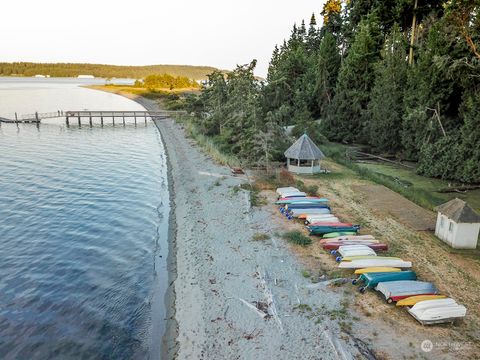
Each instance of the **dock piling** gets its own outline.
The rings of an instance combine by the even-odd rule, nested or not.
[[[137,117],[144,118],[145,126],[148,126],[148,119],[157,120],[165,119],[179,112],[161,111],[91,111],[87,110],[83,111],[71,111],[59,112],[64,114],[67,126],[68,128],[70,118],[77,119],[78,121],[78,125],[81,126],[81,118],[88,118],[90,127],[93,127],[93,118],[100,118],[100,122],[102,127],[104,126],[104,118],[112,118],[112,123],[115,127],[115,119],[120,118],[124,126],[127,126],[127,118],[133,118],[135,126],[137,126]],[[27,119],[23,118],[18,118],[18,122],[22,122],[26,121],[35,122],[39,121],[45,114],[36,113],[36,114]],[[53,113],[57,118],[58,112]],[[8,122],[6,118],[1,121]],[[15,120],[11,120],[12,123]]]

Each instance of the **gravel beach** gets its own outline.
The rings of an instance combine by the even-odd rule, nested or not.
[[[327,317],[313,317],[312,312],[325,313],[342,311],[341,296],[327,287],[328,281],[314,284],[302,275],[302,268],[283,240],[275,232],[271,213],[263,209],[250,207],[249,193],[237,187],[246,178],[232,176],[228,168],[216,165],[186,137],[181,127],[171,119],[156,121],[167,150],[172,182],[172,229],[174,256],[171,267],[173,272],[171,294],[173,298],[172,321],[166,335],[167,357],[181,359],[349,359],[360,353],[351,342],[340,339],[338,325]],[[148,99],[136,98],[147,109],[158,109],[156,103]],[[254,234],[269,234],[269,240],[254,240]]]

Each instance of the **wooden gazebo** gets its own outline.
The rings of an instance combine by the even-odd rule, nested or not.
[[[321,172],[320,161],[325,156],[317,146],[305,133],[288,149],[286,150],[284,154],[287,159],[287,167],[290,172],[301,174],[313,174]]]

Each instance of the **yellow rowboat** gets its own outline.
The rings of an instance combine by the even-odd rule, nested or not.
[[[365,273],[382,272],[398,272],[402,270],[400,268],[388,267],[368,267],[370,268],[356,269],[354,273],[360,275]]]
[[[418,296],[413,296],[397,301],[396,306],[412,306],[419,302],[424,301],[430,300],[443,299],[447,297],[443,295],[416,295]]]
[[[359,256],[349,256],[341,258],[341,261],[351,261],[361,259],[383,259],[398,260],[402,260],[401,258],[395,257],[389,257],[370,255],[361,255]]]

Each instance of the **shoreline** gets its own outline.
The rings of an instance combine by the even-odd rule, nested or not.
[[[165,139],[165,135],[160,126],[160,120],[152,121],[158,129],[166,157],[168,187],[170,207],[168,225],[168,253],[167,260],[168,284],[166,292],[164,296],[165,314],[166,325],[164,331],[160,340],[162,344],[160,354],[160,359],[172,359],[176,357],[179,348],[177,339],[178,337],[178,323],[175,316],[176,312],[175,306],[176,296],[174,284],[177,277],[177,261],[176,257],[177,249],[177,228],[176,213],[175,190],[173,176],[172,165],[170,159],[170,153]],[[101,88],[90,86],[85,87],[93,90],[111,93],[124,97],[136,102],[149,111],[161,111],[160,106],[153,100],[134,94],[107,88]]]
[[[175,193],[172,169],[169,152],[166,144],[164,135],[157,121],[153,121],[159,132],[166,156],[167,171],[168,187],[170,208],[168,226],[168,255],[167,260],[168,284],[164,300],[166,315],[166,326],[161,341],[162,345],[161,352],[161,359],[170,359],[174,358],[178,350],[177,336],[178,334],[178,324],[175,318],[175,300],[176,298],[175,289],[173,285],[177,277],[176,246],[176,236],[177,232]],[[152,100],[132,94],[113,92],[114,93],[128,98],[136,102],[145,108],[150,111],[158,111],[162,109]],[[99,89],[96,90],[104,91]]]

